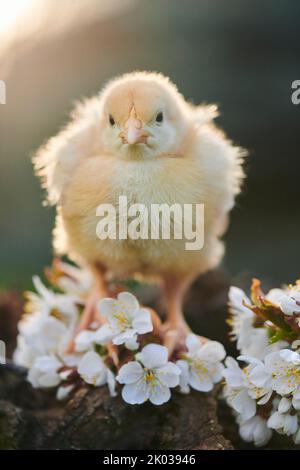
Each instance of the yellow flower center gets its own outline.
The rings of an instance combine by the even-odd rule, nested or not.
[[[253,382],[250,379],[250,373],[248,367],[245,367],[243,370],[244,373],[248,382],[249,386],[251,390],[254,394],[256,399],[258,399],[265,395],[266,394],[266,390],[263,388],[255,386]]]
[[[280,372],[273,372],[272,375],[273,379],[282,378],[283,380],[285,379],[289,386],[290,385],[294,384],[299,386],[300,382],[300,368],[295,366],[289,367],[290,366],[285,366],[281,368]]]
[[[196,371],[199,375],[206,374],[208,373],[208,368],[206,367],[202,361],[196,361],[195,363],[194,361],[193,367],[194,367]]]
[[[61,321],[65,320],[64,319],[63,315],[62,314],[59,310],[58,308],[52,308],[50,314],[53,317]]]
[[[145,378],[147,382],[152,382],[154,379],[155,381],[155,377],[152,371],[150,370],[149,369],[146,373]]]
[[[117,322],[120,330],[124,330],[131,327],[131,323],[126,312],[125,307],[121,302],[117,303],[116,301],[113,307],[113,316],[114,318]]]
[[[130,327],[130,323],[127,317],[125,312],[122,311],[115,314],[114,313],[114,318],[117,320],[119,328],[122,330],[127,328]]]
[[[152,370],[146,369],[145,368],[145,372],[144,379],[147,385],[152,387],[156,387],[157,383],[157,380]]]

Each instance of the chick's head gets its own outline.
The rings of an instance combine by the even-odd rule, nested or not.
[[[184,100],[175,87],[167,78],[159,74],[142,72],[138,72],[125,75],[109,83],[101,95],[102,109],[102,136],[105,147],[109,153],[121,158],[154,158],[162,154],[175,152],[186,132],[187,122],[185,110],[186,105]]]

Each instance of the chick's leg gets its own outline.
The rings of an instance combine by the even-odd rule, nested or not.
[[[98,303],[101,298],[108,296],[108,289],[107,284],[105,278],[105,269],[98,265],[91,267],[92,275],[93,273],[94,284],[89,294],[83,311],[81,317],[79,324],[75,332],[74,337],[69,343],[66,350],[67,353],[71,353],[74,352],[75,342],[74,344],[74,339],[79,332],[86,329],[93,323],[97,323],[99,327],[104,321],[99,312],[97,306]]]
[[[184,318],[183,309],[182,311],[184,295],[190,285],[191,281],[186,279],[169,278],[164,281],[163,287],[167,310],[167,321],[163,327],[164,344],[168,348],[170,356],[175,351],[184,348],[186,337],[190,331],[190,329]]]

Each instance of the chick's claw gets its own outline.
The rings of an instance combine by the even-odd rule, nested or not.
[[[119,367],[120,362],[118,353],[118,349],[117,346],[112,343],[111,343],[107,345],[108,358],[110,358],[115,366],[118,367]]]
[[[161,331],[161,335],[163,342],[164,346],[166,346],[169,352],[169,357],[171,357],[174,353],[178,353],[186,350],[186,339],[188,335],[191,331],[189,327],[185,321],[179,321],[174,323],[165,322],[162,326]]]
[[[173,356],[180,357],[183,352],[184,354],[187,350],[187,338],[189,334],[193,333],[190,328],[185,321],[178,321],[176,324],[167,322],[162,325],[160,333],[160,336],[165,347],[166,346],[169,352],[169,359]],[[200,343],[204,344],[210,340],[204,336],[194,335],[198,337]]]

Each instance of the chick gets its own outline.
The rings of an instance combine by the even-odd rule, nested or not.
[[[183,315],[183,298],[190,285],[198,275],[216,267],[224,255],[224,245],[220,238],[226,229],[228,214],[234,204],[234,198],[239,193],[243,176],[242,164],[244,151],[231,143],[212,121],[218,115],[216,106],[195,106],[187,102],[170,80],[159,73],[133,72],[122,76],[109,82],[99,95],[85,101],[77,106],[67,127],[38,151],[34,159],[35,169],[48,193],[48,201],[57,208],[56,226],[54,230],[54,248],[59,255],[65,254],[78,263],[89,268],[94,276],[94,286],[83,314],[80,329],[85,328],[96,318],[96,304],[99,298],[107,295],[107,278],[124,279],[138,275],[146,279],[160,281],[166,303],[167,321],[164,325],[164,340],[170,351],[181,345],[189,329]],[[140,203],[147,207],[153,204],[205,204],[204,245],[201,250],[185,250],[185,239],[156,240],[108,239],[99,240],[96,235],[97,218],[96,209],[100,204],[107,203],[118,206],[119,196],[126,196],[129,204]]]

